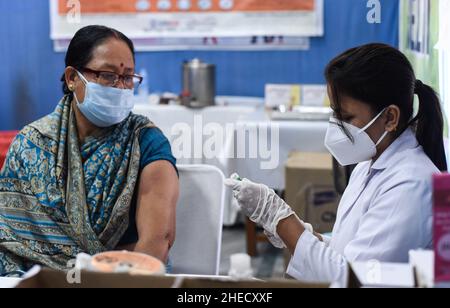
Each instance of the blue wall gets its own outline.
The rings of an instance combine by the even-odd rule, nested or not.
[[[367,10],[367,0],[325,0],[325,37],[312,39],[310,51],[260,52],[159,52],[137,54],[137,68],[144,66],[149,69],[149,81],[152,91],[180,91],[180,66],[183,60],[197,57],[218,65],[218,95],[263,96],[265,83],[324,83],[322,72],[327,62],[338,53],[356,45],[375,41],[398,45],[398,0],[382,0],[382,23],[377,25],[368,24],[366,20]],[[64,55],[53,52],[52,43],[49,38],[49,15],[48,0],[0,0],[0,58],[3,62],[0,66],[0,130],[19,129],[24,125],[52,111],[61,97],[61,89],[60,78],[64,69]]]

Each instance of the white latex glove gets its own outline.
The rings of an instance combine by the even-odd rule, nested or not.
[[[232,178],[226,180],[225,184],[233,189],[234,196],[237,200],[240,207],[243,212],[250,220],[263,227],[268,238],[273,245],[278,248],[285,248],[285,245],[277,233],[277,227],[279,222],[295,214],[291,207],[284,202],[275,192],[266,185],[254,183],[246,179],[240,180],[240,177],[236,173],[230,177]],[[313,232],[311,225],[305,223],[300,220],[303,225],[308,231]]]

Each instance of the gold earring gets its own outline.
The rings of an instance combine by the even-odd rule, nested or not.
[[[69,90],[73,92],[74,91],[74,87],[71,83],[71,85],[69,85]]]

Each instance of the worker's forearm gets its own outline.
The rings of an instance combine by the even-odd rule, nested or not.
[[[277,231],[279,236],[283,241],[292,255],[294,254],[299,240],[305,229],[304,227],[296,215],[293,215],[281,221],[280,221],[277,227]]]
[[[285,244],[292,255],[294,254],[297,247],[298,242],[302,234],[306,231],[303,225],[296,215],[293,215],[281,221],[278,225],[277,230],[278,234]],[[313,234],[317,237],[319,241],[323,241],[322,235],[315,232]]]

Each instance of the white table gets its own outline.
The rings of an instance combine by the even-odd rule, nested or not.
[[[137,104],[133,112],[146,116],[160,128],[172,144],[172,151],[179,164],[206,164],[213,165],[221,169],[226,177],[235,172],[254,181],[264,183],[275,189],[285,189],[285,175],[284,166],[289,154],[294,151],[313,152],[326,152],[324,141],[328,125],[328,121],[271,121],[264,109],[263,99],[257,105],[254,100],[248,100],[241,106],[235,100],[227,106],[217,106],[200,109],[190,109],[183,106],[146,105]],[[230,204],[226,209],[224,221],[225,225],[232,225],[235,221],[237,212],[236,207]],[[246,155],[239,156],[238,150],[246,149]],[[269,168],[263,163],[276,162]],[[245,134],[245,139],[241,138]]]

